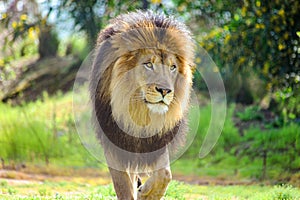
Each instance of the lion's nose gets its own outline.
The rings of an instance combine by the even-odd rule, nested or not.
[[[155,87],[156,90],[160,93],[161,93],[161,94],[163,97],[169,93],[173,91],[171,89],[163,88]]]

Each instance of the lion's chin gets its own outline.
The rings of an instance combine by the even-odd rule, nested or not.
[[[169,109],[167,105],[162,103],[157,103],[153,104],[151,103],[147,103],[147,106],[150,111],[154,113],[161,114],[165,114],[168,110]]]

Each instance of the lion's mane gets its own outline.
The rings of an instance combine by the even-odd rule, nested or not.
[[[187,130],[186,119],[186,115],[192,83],[192,69],[194,57],[194,43],[188,28],[182,23],[170,17],[155,14],[149,11],[147,12],[138,11],[132,13],[121,15],[116,18],[103,30],[99,34],[94,54],[94,58],[90,80],[90,90],[92,103],[94,107],[94,117],[96,120],[96,131],[106,153],[120,160],[120,163],[135,162],[141,163],[134,158],[129,158],[123,155],[123,151],[135,153],[148,153],[163,149],[169,144],[176,146],[184,144]],[[115,81],[112,76],[113,69],[117,67],[125,73],[135,66],[136,58],[132,56],[132,52],[147,48],[152,49],[159,49],[176,55],[183,67],[179,70],[180,75],[176,81],[174,93],[178,102],[177,106],[165,117],[169,122],[167,127],[163,127],[163,134],[158,134],[145,138],[136,137],[128,134],[119,128],[118,124],[112,113],[111,92]],[[151,165],[156,161],[156,155],[152,158],[148,158],[147,162],[142,164]],[[121,99],[126,94],[119,93]],[[131,82],[127,82],[129,88]],[[173,139],[178,136],[176,140]]]

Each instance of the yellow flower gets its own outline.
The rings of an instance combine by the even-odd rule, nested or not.
[[[262,16],[262,12],[259,10],[257,10],[256,13],[258,16]]]
[[[279,44],[278,47],[279,50],[281,50],[285,49],[285,45],[283,44]]]
[[[276,15],[272,15],[270,20],[272,21],[270,22],[273,22],[277,20],[278,18],[278,16]]]
[[[0,66],[4,66],[5,63],[3,59],[0,59]]]
[[[265,25],[263,24],[257,24],[259,23],[255,24],[255,28],[258,29],[264,29],[265,27]]]
[[[162,3],[161,2],[161,0],[151,0],[151,3],[156,4]]]
[[[25,21],[27,20],[27,15],[26,14],[22,14],[20,17],[20,20]]]
[[[278,12],[278,16],[279,15],[282,17],[284,17],[285,11],[282,9],[281,8]]]
[[[12,24],[12,26],[14,29],[17,28],[18,24],[16,21],[13,21]]]
[[[5,13],[2,14],[2,19],[5,19],[7,16],[7,14]]]
[[[230,34],[227,34],[224,39],[224,43],[227,44],[229,41],[231,37]]]
[[[240,57],[237,63],[238,65],[242,65],[246,60],[246,58],[244,57]]]
[[[28,31],[29,38],[31,39],[35,39],[35,35],[36,37],[35,32],[33,27],[30,27]]]
[[[247,7],[243,6],[245,7],[242,7],[241,15],[244,17],[246,16],[247,11]]]
[[[261,2],[260,1],[256,1],[256,6],[259,7],[261,6]]]

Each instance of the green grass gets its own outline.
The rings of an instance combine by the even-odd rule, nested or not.
[[[237,112],[236,116],[237,115],[242,121],[259,120],[262,120],[263,117],[261,113],[259,113],[259,107],[257,106],[248,106],[250,107],[246,107],[243,112]]]
[[[300,124],[290,124],[281,128],[262,130],[257,127],[251,127],[245,131],[245,136],[241,136],[232,119],[235,108],[235,104],[228,106],[225,124],[220,137],[210,154],[204,158],[199,159],[199,151],[209,125],[211,114],[211,108],[207,106],[200,107],[200,120],[197,134],[192,144],[185,154],[171,166],[174,172],[178,174],[204,176],[226,179],[245,179],[258,180],[261,178],[263,170],[261,152],[262,148],[270,148],[271,150],[267,160],[267,179],[285,182],[294,176],[294,171],[299,169],[300,163],[299,155],[300,141]],[[83,146],[76,132],[72,110],[72,93],[63,94],[59,94],[53,97],[44,96],[42,100],[24,104],[20,106],[12,106],[8,104],[0,103],[0,157],[4,159],[6,165],[12,163],[17,164],[24,163],[27,165],[44,165],[70,167],[91,167],[104,168]],[[192,111],[191,118],[197,115]],[[243,148],[250,151],[243,151]],[[81,108],[75,107],[80,111]],[[299,181],[293,181],[298,184]],[[269,141],[268,145],[265,141]]]
[[[300,198],[300,190],[291,186],[284,185],[280,186],[260,186],[256,185],[238,186],[217,186],[209,185],[205,186],[189,185],[181,182],[173,181],[172,180],[165,195],[165,200],[174,200],[195,199],[199,200],[201,199],[205,200],[209,199],[214,200],[238,199],[261,200],[294,200]],[[112,184],[102,186],[90,185],[82,183],[62,182],[51,182],[47,181],[40,183],[32,182],[34,183],[15,184],[11,184],[6,181],[1,181],[0,196],[1,199],[73,199],[98,199],[102,200],[112,199],[116,199],[115,193]]]
[[[73,121],[72,104],[72,93],[65,95],[60,95],[49,98],[45,94],[43,100],[29,103],[19,106],[12,106],[8,104],[0,103],[0,142],[1,146],[0,151],[0,157],[4,159],[7,163],[11,161],[19,163],[40,163],[51,164],[55,163],[66,166],[97,166],[97,160],[90,155],[81,144],[81,142],[76,132],[75,125]]]

